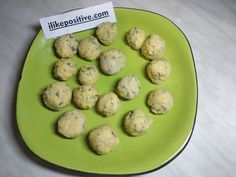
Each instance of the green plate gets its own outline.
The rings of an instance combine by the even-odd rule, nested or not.
[[[129,74],[135,74],[141,81],[141,91],[138,97],[129,101],[122,100],[120,111],[115,115],[109,118],[105,118],[97,114],[95,109],[83,111],[87,118],[87,125],[85,133],[77,139],[67,139],[63,138],[56,133],[55,128],[56,122],[60,115],[67,111],[76,108],[72,104],[60,111],[51,111],[43,106],[41,99],[41,92],[50,84],[56,82],[52,75],[52,68],[54,64],[58,59],[55,55],[53,48],[53,44],[54,40],[45,40],[42,30],[40,31],[34,40],[26,58],[22,75],[19,85],[17,99],[17,122],[20,133],[25,143],[31,151],[41,158],[53,164],[66,168],[82,172],[101,174],[135,174],[149,172],[162,167],[171,161],[183,150],[190,138],[194,127],[197,105],[197,82],[194,61],[189,43],[184,35],[178,27],[166,18],[158,14],[146,11],[122,8],[116,8],[115,10],[119,32],[116,42],[112,45],[107,47],[103,46],[103,51],[109,48],[117,48],[122,50],[125,54],[127,58],[127,63],[124,69],[120,72],[113,76],[107,76],[101,73],[99,81],[95,85],[99,93],[102,94],[113,90],[118,79]],[[149,61],[143,58],[138,51],[133,50],[125,43],[125,35],[128,30],[134,26],[138,26],[144,29],[147,34],[157,33],[164,38],[167,44],[164,55],[169,61],[172,67],[172,72],[170,78],[160,85],[154,85],[145,77],[145,66]],[[101,124],[110,124],[116,131],[120,140],[119,146],[111,153],[101,156],[96,155],[90,148],[87,142],[87,137],[89,130]],[[148,133],[139,137],[132,137],[127,135],[122,128],[122,121],[125,114],[129,111],[136,108],[141,109],[149,115],[154,121],[152,127]],[[155,115],[151,113],[145,103],[148,93],[157,88],[162,88],[169,89],[173,96],[174,100],[174,105],[169,113],[162,115]],[[97,65],[97,61],[91,62],[83,60],[77,56],[73,56],[73,60],[77,63],[78,68],[86,64],[93,64]],[[95,30],[93,29],[74,34],[80,39],[94,34]],[[77,88],[79,85],[75,77],[66,82],[72,88]]]

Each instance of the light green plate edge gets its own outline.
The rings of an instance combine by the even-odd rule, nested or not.
[[[184,148],[189,140],[193,130],[194,126],[197,108],[197,81],[194,61],[191,49],[186,37],[176,25],[166,18],[158,14],[142,10],[123,8],[116,8],[115,10],[119,32],[116,42],[112,45],[108,47],[103,47],[103,51],[109,48],[117,48],[122,50],[125,54],[127,58],[127,65],[122,71],[113,76],[106,76],[100,73],[100,78],[96,85],[97,90],[101,94],[113,90],[115,84],[118,79],[128,74],[134,74],[138,76],[141,81],[142,86],[140,95],[136,98],[130,101],[121,101],[121,110],[115,115],[108,118],[104,118],[96,113],[95,109],[83,111],[87,118],[87,124],[86,131],[80,138],[71,140],[62,138],[55,133],[55,124],[59,116],[65,112],[74,108],[73,104],[60,111],[56,112],[48,110],[42,104],[40,96],[44,88],[50,84],[56,82],[51,73],[53,65],[58,59],[54,54],[53,45],[54,40],[45,40],[42,29],[38,34],[34,40],[26,58],[22,75],[19,85],[17,97],[17,123],[19,131],[25,143],[31,151],[39,157],[51,163],[65,168],[87,173],[104,174],[135,174],[148,172],[161,168],[175,158]],[[145,77],[145,65],[149,62],[142,57],[139,52],[131,49],[125,42],[125,34],[133,26],[138,26],[144,29],[147,34],[157,33],[164,38],[167,44],[164,55],[169,61],[172,67],[172,72],[170,78],[160,85],[154,85]],[[103,156],[96,155],[89,147],[87,143],[87,136],[89,131],[96,126],[104,123],[109,124],[114,127],[120,139],[120,144],[113,152]],[[146,134],[140,137],[131,137],[126,134],[122,128],[122,120],[125,113],[136,108],[143,109],[154,121],[151,130]],[[174,106],[171,111],[163,115],[155,115],[151,113],[145,103],[147,94],[157,88],[164,88],[170,90],[174,99]],[[97,62],[89,62],[81,59],[77,56],[73,56],[73,60],[78,64],[78,68],[86,64],[93,64],[97,65]],[[77,33],[76,36],[80,39],[86,36],[94,34],[94,29]],[[78,84],[75,77],[67,82],[71,88],[77,88]]]

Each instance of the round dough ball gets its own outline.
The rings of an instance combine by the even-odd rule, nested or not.
[[[151,119],[145,115],[146,114],[142,111],[137,109],[132,111],[131,111],[125,116],[124,123],[124,127],[127,133],[128,133],[133,136],[139,136],[145,134],[150,128],[152,123],[152,119]]]
[[[97,104],[97,109],[99,113],[105,116],[111,116],[115,114],[115,113],[119,111],[120,105],[120,101],[118,97],[115,93],[111,92],[109,93],[107,93],[99,97]]]
[[[127,75],[129,76],[126,76],[119,80],[118,84],[117,85],[116,91],[119,96],[126,99],[132,99],[134,98],[139,94],[140,88],[141,87],[139,79],[135,76],[131,75]]]
[[[46,106],[47,107],[53,110],[60,110],[70,104],[72,97],[72,90],[65,84],[67,83],[61,82],[56,82],[56,83],[49,85],[43,93],[43,101]]]
[[[96,153],[100,155],[106,154],[110,152],[117,147],[119,143],[119,139],[116,134],[114,130],[111,126],[107,125],[101,125],[93,129],[89,134],[89,142],[91,146]]]
[[[76,64],[73,60],[69,59],[59,59],[61,60],[57,61],[54,67],[53,73],[55,78],[60,79],[58,80],[62,80],[64,81],[69,79],[76,74],[77,69],[77,65]]]
[[[164,39],[159,36],[155,34],[153,35],[148,36],[146,40],[144,42],[141,48],[141,51],[144,57],[150,60],[152,60],[160,58],[163,56],[164,49],[165,47],[165,43]]]
[[[78,108],[83,109],[89,109],[93,107],[96,103],[99,97],[97,92],[95,88],[91,85],[83,85],[78,88],[74,90],[73,95],[73,101]]]
[[[57,54],[62,58],[70,58],[75,54],[77,53],[78,42],[76,38],[75,38],[73,34],[65,34],[67,35],[60,36],[60,37],[56,39],[55,44],[55,49]]]
[[[147,103],[151,110],[154,114],[163,114],[167,112],[172,108],[173,104],[173,98],[171,94],[168,90],[160,89],[156,89],[149,94],[148,98]]]
[[[133,48],[137,50],[139,50],[141,47],[145,39],[145,32],[141,29],[137,27],[135,27],[131,29],[127,34],[126,38],[129,45]]]
[[[100,42],[104,44],[105,45],[111,45],[115,40],[117,36],[117,27],[115,23],[108,22],[105,22],[101,23],[98,27],[96,31],[96,35]]]
[[[84,65],[86,66],[81,67],[78,74],[78,79],[81,84],[85,84],[92,85],[92,84],[96,83],[97,79],[98,81],[99,76],[99,72],[96,66],[88,65]]]
[[[84,115],[81,111],[77,110],[71,110],[62,115],[58,121],[58,132],[64,136],[64,137],[71,138],[75,138],[82,134],[84,131],[86,123],[86,120]]]
[[[83,58],[87,60],[92,61],[96,59],[100,56],[101,52],[101,45],[95,37],[91,36],[90,36],[86,38],[81,40],[79,43],[78,48],[79,55]]]
[[[146,69],[148,77],[153,83],[158,84],[166,80],[169,76],[171,72],[171,67],[168,61],[169,60],[163,59],[156,59],[152,61],[147,65]]]
[[[125,66],[126,60],[125,56],[120,50],[116,49],[112,48],[114,49],[109,49],[101,54],[100,59],[100,67],[102,71],[106,74],[111,75],[115,74],[121,70]]]

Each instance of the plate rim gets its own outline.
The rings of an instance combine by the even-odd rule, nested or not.
[[[41,162],[40,162],[36,159],[31,159],[40,163],[44,163],[47,162],[46,167],[52,169],[49,167],[53,167],[58,171],[62,171],[62,169],[67,170],[69,174],[70,173],[88,174],[93,175],[113,176],[117,176],[136,175],[141,175],[153,172],[158,170],[164,167],[170,163],[180,155],[185,149],[190,141],[193,134],[196,122],[197,113],[198,109],[198,96],[199,92],[198,87],[198,80],[195,61],[192,48],[188,39],[184,32],[178,27],[179,26],[167,17],[156,12],[149,10],[136,8],[126,7],[117,6],[113,8],[116,9],[124,9],[141,11],[151,13],[157,15],[158,15],[172,23],[181,33],[187,42],[188,45],[191,53],[191,58],[193,63],[193,67],[195,79],[196,87],[196,97],[195,110],[193,122],[191,130],[189,133],[188,137],[183,144],[179,150],[171,157],[167,160],[161,165],[155,168],[141,172],[133,173],[119,173],[100,173],[77,170],[77,169],[70,168],[53,163],[48,160],[41,157],[32,150],[27,144],[22,136],[19,126],[17,115],[18,99],[22,76],[24,72],[24,67],[27,60],[26,59],[28,58],[29,52],[35,40],[42,30],[43,29],[40,29],[32,40],[32,41],[28,50],[24,61],[22,64],[21,72],[20,77],[18,83],[17,91],[16,106],[16,127],[17,135],[20,140],[27,150],[32,153],[33,156],[41,160]]]

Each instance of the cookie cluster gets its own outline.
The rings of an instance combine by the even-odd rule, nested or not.
[[[67,34],[60,37],[55,40],[54,46],[56,54],[60,58],[54,65],[52,73],[54,78],[58,81],[49,85],[42,93],[42,100],[45,106],[51,110],[58,111],[73,103],[77,108],[64,113],[57,121],[57,129],[60,134],[67,138],[76,138],[86,131],[86,117],[82,111],[96,107],[97,113],[106,118],[115,114],[119,111],[122,98],[128,101],[135,98],[139,95],[141,87],[141,82],[137,76],[130,74],[119,79],[113,91],[99,95],[94,84],[99,80],[99,74],[104,74],[108,76],[116,74],[126,67],[126,56],[120,49],[112,48],[106,50],[102,52],[102,46],[108,46],[113,44],[116,40],[118,31],[115,23],[105,22],[99,25],[96,30],[95,36],[89,36],[83,39],[79,40],[72,34]],[[126,35],[127,42],[134,50],[139,50],[146,59],[151,60],[146,67],[146,73],[151,83],[158,84],[163,82],[170,76],[171,70],[171,66],[167,59],[163,58],[163,53],[165,46],[165,40],[156,34],[146,36],[144,31],[137,27],[133,27]],[[120,141],[113,127],[107,124],[103,124],[96,127],[89,132],[88,137],[90,145],[95,152],[100,155],[110,152],[118,145]],[[123,121],[123,126],[126,132],[131,136],[140,136],[146,133],[151,127],[153,120],[147,116],[145,112],[139,109],[134,109],[125,114]],[[168,90],[161,89],[157,89],[150,92],[147,98],[147,104],[150,108],[151,112],[155,114],[164,114],[172,108],[173,104],[173,100],[172,96]],[[99,68],[94,65],[90,64],[77,68],[77,65],[72,58],[77,53],[83,60],[90,61],[98,60]],[[67,84],[66,81],[76,76],[80,86],[72,90]]]

